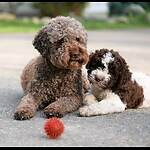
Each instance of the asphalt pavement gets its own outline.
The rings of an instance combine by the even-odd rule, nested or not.
[[[32,41],[35,34],[27,34],[24,33],[20,34],[0,34],[0,146],[36,146],[34,147],[43,146],[55,146],[59,147],[68,146],[77,146],[81,147],[83,146],[87,147],[91,146],[98,147],[102,146],[117,147],[124,146],[137,147],[139,146],[150,147],[150,108],[142,109],[133,109],[127,110],[122,113],[118,113],[106,115],[90,117],[78,117],[78,111],[69,114],[62,118],[65,128],[63,135],[57,140],[48,139],[45,134],[43,129],[45,120],[41,114],[41,112],[38,112],[35,117],[30,120],[20,121],[13,120],[13,114],[16,106],[20,101],[23,94],[20,83],[20,75],[23,68],[28,62],[31,59],[37,56],[38,52],[32,47]],[[89,52],[96,49],[105,48],[117,50],[125,57],[131,69],[137,71],[141,71],[150,75],[150,29],[141,30],[118,30],[88,31],[88,48]]]

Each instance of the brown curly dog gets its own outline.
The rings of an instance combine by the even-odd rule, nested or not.
[[[24,95],[21,100],[15,111],[14,116],[15,120],[24,120],[32,118],[35,114],[38,109],[44,109],[43,113],[45,117],[52,117],[54,116],[59,117],[63,117],[67,113],[72,112],[78,109],[82,103],[83,97],[83,90],[82,70],[82,66],[88,62],[87,43],[87,33],[86,31],[80,22],[73,18],[69,17],[58,16],[58,17],[50,19],[49,23],[40,30],[35,37],[33,43],[34,47],[39,51],[41,55],[33,60],[25,67],[21,76],[21,84],[24,91]]]

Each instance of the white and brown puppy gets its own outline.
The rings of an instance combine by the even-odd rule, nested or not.
[[[88,78],[90,82],[90,88],[88,92],[86,94],[83,102],[84,106],[79,109],[80,116],[91,116],[119,112],[123,112],[125,109],[130,108],[137,108],[150,107],[150,77],[142,73],[131,73],[127,64],[124,58],[120,56],[121,55],[117,52],[113,50],[104,49],[100,49],[90,54],[88,64],[86,65],[88,76]]]

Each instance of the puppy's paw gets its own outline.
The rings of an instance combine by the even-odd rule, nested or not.
[[[93,94],[89,93],[86,93],[84,99],[83,100],[83,104],[86,105],[90,105],[99,101],[96,100],[96,98]]]
[[[84,107],[79,108],[79,115],[85,117],[89,116],[89,111],[88,106],[84,106]]]
[[[18,110],[14,113],[14,119],[17,120],[27,120],[33,117],[34,115],[31,109],[29,108],[22,108]]]
[[[55,117],[62,118],[63,116],[63,114],[59,111],[56,110],[52,108],[50,109],[51,108],[47,109],[46,109],[43,111],[44,117],[49,118]]]

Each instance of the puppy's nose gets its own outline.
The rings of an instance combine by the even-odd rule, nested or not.
[[[103,76],[99,76],[95,75],[95,80],[99,82],[100,81],[102,81],[106,78]]]

